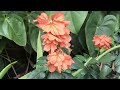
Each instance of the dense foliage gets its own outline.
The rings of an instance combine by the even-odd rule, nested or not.
[[[120,12],[118,11],[62,11],[63,16],[59,15],[53,16],[60,11],[0,11],[0,68],[0,78],[8,78],[31,79],[115,79],[113,78],[120,79],[120,44]],[[70,58],[69,59],[72,63],[68,64],[68,62],[64,59],[61,63],[64,64],[61,68],[59,63],[55,64],[53,69],[53,62],[49,61],[54,59],[49,55],[56,55],[61,56],[61,58]],[[48,50],[49,47],[45,48],[46,42],[50,42],[53,38],[57,40],[51,43],[60,43],[55,45],[53,51]],[[64,33],[66,29],[70,29],[66,34]],[[10,51],[11,48],[16,48],[17,53],[13,49]],[[59,27],[63,27],[63,31]],[[48,41],[48,37],[52,37]],[[62,55],[57,55],[60,54],[62,50]],[[41,15],[44,13],[43,18]],[[41,36],[48,34],[44,37]],[[57,30],[54,32],[51,30]],[[65,65],[63,62],[67,62]],[[24,67],[24,70],[20,69]],[[61,48],[57,51],[55,50]],[[49,36],[49,35],[53,35],[54,36]],[[23,57],[20,55],[24,55]],[[11,74],[14,73],[15,75]],[[63,37],[61,37],[64,36],[64,40]],[[68,36],[68,38],[65,37]],[[64,16],[64,21],[63,19]],[[69,45],[70,42],[70,47]]]

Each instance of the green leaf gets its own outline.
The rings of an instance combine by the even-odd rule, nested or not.
[[[64,47],[62,49],[63,53],[64,52],[69,55],[70,55],[70,53],[68,49]]]
[[[105,65],[103,65],[103,66],[100,73],[100,78],[102,79],[106,79],[106,77],[112,70],[109,66]]]
[[[87,16],[88,12],[89,11],[64,11],[65,16],[66,20],[70,21],[72,23],[67,27],[71,29],[71,32],[77,35],[81,28]]]
[[[74,77],[70,74],[66,73],[62,73],[62,74],[64,77],[64,79],[74,79]]]
[[[52,72],[54,73],[49,73],[48,77],[46,78],[49,79],[64,79],[64,76],[61,74],[57,72]]]
[[[0,78],[1,80],[4,76],[12,66],[16,63],[18,62],[16,61],[14,62],[13,62],[6,66],[0,73]]]
[[[120,43],[120,36],[118,35],[113,35],[114,41],[118,43]]]
[[[35,25],[37,24],[32,21],[38,18],[37,17],[39,14],[40,16],[41,11],[33,11],[26,16],[28,16],[28,20],[29,26],[28,24],[29,28],[29,36],[31,44],[33,49],[37,52],[37,40],[39,32],[39,28]],[[41,29],[40,28],[40,30],[41,30]],[[41,33],[42,35],[42,32]]]
[[[116,58],[115,62],[115,66],[119,66],[120,64],[120,56],[119,54]]]
[[[116,66],[115,71],[118,73],[120,73],[120,65],[118,66]]]
[[[43,65],[47,63],[47,58],[48,57],[44,56],[39,58],[38,57],[36,65]]]
[[[7,15],[6,17],[0,16],[0,35],[5,37],[11,40],[12,40],[17,44],[21,46],[25,46],[26,44],[26,33],[24,24],[23,20],[20,16],[12,14]]]
[[[24,48],[26,51],[27,52],[30,54],[32,54],[33,50],[30,43],[28,41],[26,45]]]
[[[105,16],[101,24],[99,24],[101,25],[96,28],[97,29],[95,34],[98,35],[103,35],[104,34],[109,36],[114,34],[115,28],[115,24],[116,26],[117,21],[116,17],[113,15],[109,15]]]
[[[118,55],[115,61],[115,71],[118,73],[120,73],[120,55]]]
[[[89,18],[86,24],[85,30],[86,38],[86,42],[90,56],[96,56],[95,46],[94,45],[92,41],[96,31],[98,29],[99,25],[100,24],[102,19],[103,19],[103,15],[102,12],[98,11],[95,11],[91,13]]]
[[[85,52],[85,53],[89,53],[88,52],[86,41],[85,31],[85,27],[86,23],[82,25],[84,26],[84,28],[83,26],[78,34],[78,39],[81,45]]]
[[[40,71],[39,69],[36,69],[32,71],[21,77],[18,79],[43,79],[45,77],[45,73]]]
[[[25,47],[24,45],[24,48],[26,51],[27,52],[30,54],[34,53],[33,52],[33,49],[30,42],[29,33],[27,31],[27,42]]]
[[[41,57],[43,56],[43,50],[41,40],[41,31],[39,31],[39,33],[37,41],[37,60]],[[37,68],[37,67],[36,66],[36,68]]]
[[[30,23],[29,24],[29,34],[30,42],[31,44],[33,49],[37,52],[37,40],[39,32],[39,28],[38,28],[34,25]]]
[[[83,61],[77,57],[74,57],[73,60],[75,63],[72,64],[71,68],[74,69],[79,69],[84,67]]]
[[[45,11],[45,13],[49,16],[58,12],[60,11]]]
[[[100,62],[104,64],[108,63],[114,60],[116,58],[110,53],[108,53],[108,54],[102,57],[99,61]]]
[[[0,55],[5,47],[6,47],[7,41],[5,38],[2,38],[0,41]]]
[[[92,70],[91,68],[90,72],[87,72],[91,74],[94,79],[98,79],[100,71],[98,66],[96,65],[92,65]]]
[[[87,72],[85,68],[84,68],[82,69],[81,69],[80,73],[79,73],[76,75],[77,79],[84,79],[84,75],[85,76]]]
[[[85,57],[81,55],[76,55],[77,58],[81,61],[87,62],[85,61],[87,61],[86,57]]]
[[[120,11],[113,11],[109,14],[115,15],[113,16],[116,16],[117,20],[115,27],[115,33],[116,33],[120,32],[120,28],[119,30],[120,24]]]

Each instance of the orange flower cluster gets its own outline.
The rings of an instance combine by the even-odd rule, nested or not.
[[[95,35],[93,38],[93,42],[95,46],[101,49],[102,48],[109,49],[110,47],[111,42],[112,44],[111,39],[109,36],[105,35]]]
[[[69,68],[70,68],[71,64],[74,63],[74,62],[70,56],[66,54],[60,49],[57,50],[57,51],[48,55],[48,60],[49,70],[50,72],[54,72],[56,69],[60,74],[61,72],[62,69],[65,70]]]
[[[69,55],[65,54],[62,50],[61,48],[65,47],[66,48],[70,51],[71,50],[70,47],[71,44],[70,43],[71,39],[70,34],[70,29],[65,26],[67,26],[71,23],[69,21],[64,21],[64,16],[63,12],[58,12],[56,13],[49,16],[48,17],[46,13],[40,13],[42,14],[38,16],[36,20],[34,20],[34,22],[38,22],[38,24],[36,26],[42,29],[45,33],[45,34],[40,37],[43,39],[44,50],[45,51],[49,53],[48,58],[48,62],[49,70],[50,72],[54,72],[56,69],[60,74],[62,69],[64,69],[65,70],[69,68],[74,62]]]

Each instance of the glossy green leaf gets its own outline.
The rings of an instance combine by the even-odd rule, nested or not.
[[[102,79],[106,79],[106,77],[112,70],[109,66],[105,65],[103,65],[103,66],[100,73],[100,78]]]
[[[71,32],[77,35],[81,28],[87,16],[88,12],[89,11],[64,11],[65,16],[66,17],[64,18],[72,23],[67,27],[71,29]]]
[[[99,35],[103,35],[104,34],[109,36],[114,34],[115,28],[115,24],[116,26],[117,21],[116,17],[113,15],[109,15],[105,16],[103,20],[100,25],[100,27],[99,25],[96,29],[96,33],[94,34]]]
[[[17,44],[21,46],[25,46],[26,44],[26,33],[24,24],[23,19],[19,16],[14,14],[10,14],[5,17],[1,16],[0,17],[0,35],[5,37],[11,40],[12,40]]]
[[[32,71],[21,77],[18,79],[43,79],[45,77],[45,73],[40,71],[39,69],[36,69]]]

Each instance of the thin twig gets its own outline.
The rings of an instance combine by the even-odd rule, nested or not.
[[[29,65],[29,60],[28,63],[25,73],[29,72],[28,71]]]
[[[10,77],[8,73],[7,74],[7,75],[10,80]]]
[[[5,50],[8,60],[10,61],[11,64],[11,61],[6,50],[5,48]],[[17,74],[14,67],[12,65],[12,68],[17,78]]]

